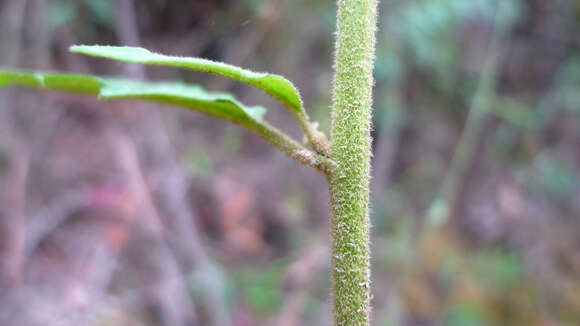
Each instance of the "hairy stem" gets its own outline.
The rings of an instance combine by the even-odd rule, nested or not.
[[[314,150],[319,154],[324,156],[328,156],[329,152],[329,145],[325,134],[317,129],[316,124],[311,122],[306,112],[303,110],[300,112],[295,112],[295,116],[300,126],[304,132],[310,146]]]
[[[369,325],[370,314],[369,223],[368,211],[371,144],[370,134],[373,76],[372,78],[375,42],[377,0],[338,0],[337,30],[332,123],[332,139],[330,157],[337,164],[329,175],[330,191],[332,247],[334,325]]]
[[[304,165],[314,168],[327,175],[328,175],[334,166],[334,162],[329,158],[314,151],[308,149],[297,142],[281,131],[264,121],[251,123],[243,126],[256,133],[268,142],[293,159]]]

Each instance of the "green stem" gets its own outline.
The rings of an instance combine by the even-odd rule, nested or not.
[[[304,165],[312,167],[328,175],[335,164],[331,159],[314,151],[308,149],[300,144],[278,129],[263,121],[259,122],[256,121],[243,126],[259,135],[262,138],[273,145],[288,156]]]
[[[370,279],[369,220],[368,213],[371,142],[370,133],[373,77],[372,76],[375,44],[376,18],[376,0],[338,0],[337,30],[332,122],[332,137],[330,157],[337,164],[329,175],[331,216],[334,325],[369,325],[370,316]]]
[[[325,134],[317,129],[317,125],[311,122],[307,114],[303,109],[301,112],[293,111],[294,115],[305,134],[307,140],[311,148],[315,150],[319,154],[324,156],[328,156],[330,150],[328,142]]]

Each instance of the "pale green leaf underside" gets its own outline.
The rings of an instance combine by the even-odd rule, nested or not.
[[[236,100],[231,94],[223,93],[207,92],[199,86],[172,82],[143,82],[132,80],[112,78],[103,78],[84,75],[68,74],[37,73],[0,70],[0,87],[12,85],[92,95],[96,95],[101,99],[139,99],[180,106],[222,118],[245,126],[254,125],[259,122],[266,110],[261,107],[247,107]]]
[[[101,46],[96,45],[94,46],[80,45],[70,47],[71,51],[76,53],[126,62],[151,65],[157,65],[181,68],[210,73],[227,77],[248,84],[264,91],[281,102],[295,113],[303,114],[304,112],[301,99],[299,93],[293,84],[285,78],[279,75],[264,73],[257,73],[224,63],[199,58],[170,56],[154,53],[146,49],[137,47]]]

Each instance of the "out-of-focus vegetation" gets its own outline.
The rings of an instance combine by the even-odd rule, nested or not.
[[[327,191],[324,178],[276,153],[255,135],[203,116],[131,102],[102,103],[86,98],[9,89],[0,94],[0,242],[1,246],[0,325],[330,325]],[[375,325],[576,325],[580,319],[580,42],[580,6],[577,1],[503,0],[383,0],[380,6],[381,18],[377,44],[372,212],[374,319]],[[167,54],[207,57],[259,71],[271,71],[286,76],[300,88],[308,112],[328,132],[335,4],[331,1],[201,0],[189,1],[139,0],[132,11],[126,0],[1,0],[0,64],[4,66],[114,75],[121,73],[156,80],[177,79],[209,85],[211,90],[233,91],[244,103],[268,107],[268,119],[296,136],[299,129],[284,108],[259,92],[218,77],[172,69],[142,68],[69,55],[70,44],[140,45]],[[441,212],[437,223],[428,222],[433,213]],[[457,153],[460,139],[466,149]]]

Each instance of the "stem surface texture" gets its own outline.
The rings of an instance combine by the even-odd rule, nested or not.
[[[369,178],[371,147],[371,139],[370,135],[373,76],[372,78],[375,43],[377,0],[339,0],[338,4],[335,72],[333,98],[331,158],[336,164],[328,176],[330,185],[331,226],[332,244],[333,312],[335,325],[369,325],[370,314],[369,223],[368,207],[369,195]]]

